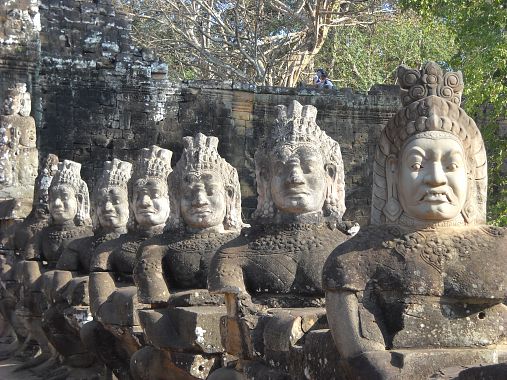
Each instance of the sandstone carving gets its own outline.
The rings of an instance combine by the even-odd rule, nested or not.
[[[339,145],[316,126],[316,107],[301,105],[295,100],[290,107],[278,106],[278,117],[255,156],[258,203],[253,227],[221,248],[210,264],[209,291],[225,294],[227,309],[222,337],[227,352],[239,358],[234,367],[247,378],[282,378],[304,376],[304,368],[313,366],[303,359],[305,336],[313,330],[325,328],[324,292],[321,283],[322,269],[325,260],[331,251],[349,237],[340,230],[347,229],[341,218],[345,210],[343,165]],[[234,374],[228,369],[221,369],[214,372],[209,379],[221,379]]]
[[[500,347],[507,343],[507,306],[503,304],[506,296],[507,236],[505,229],[484,225],[487,181],[485,149],[481,135],[475,123],[459,106],[463,83],[461,73],[444,73],[437,64],[429,62],[420,71],[401,66],[398,71],[403,107],[390,121],[382,133],[376,150],[372,207],[372,225],[336,249],[326,263],[323,278],[326,294],[326,307],[331,330],[339,353],[346,361],[350,378],[407,379],[425,379],[447,367],[457,367],[480,363],[491,364],[506,358],[506,351]]]
[[[23,293],[22,297],[25,310],[25,318],[31,338],[37,341],[42,353],[22,366],[31,367],[45,363],[44,368],[50,368],[57,360],[57,354],[52,345],[48,340],[42,328],[42,318],[50,300],[46,296],[48,287],[52,285],[54,270],[62,253],[73,240],[92,234],[91,223],[89,212],[89,197],[87,185],[80,177],[81,164],[68,160],[58,163],[58,169],[52,179],[48,192],[49,225],[42,229],[33,243],[33,248],[25,247],[25,256],[27,250],[33,251],[33,257],[27,257],[21,264],[23,283]]]
[[[133,273],[136,262],[136,253],[140,244],[147,239],[161,233],[169,216],[170,208],[167,183],[167,178],[171,170],[171,151],[154,146],[141,150],[139,159],[134,167],[134,172],[129,183],[130,215],[130,231],[116,239],[110,240],[97,247],[93,253],[90,266],[89,298],[91,310],[94,320],[82,326],[81,337],[85,345],[99,357],[115,374],[120,379],[129,379],[130,356],[143,345],[142,332],[137,315],[138,304],[137,291],[133,281]]]
[[[34,119],[30,116],[31,108],[31,99],[24,83],[18,83],[13,87],[8,89],[3,106],[3,112],[0,116],[0,208],[0,218],[25,218],[32,209],[31,203],[33,195],[35,179],[37,175],[38,163],[38,152],[36,148],[36,131]]]
[[[0,311],[4,319],[11,328],[6,333],[11,333],[14,339],[12,343],[0,354],[0,359],[4,359],[10,356],[11,354],[22,357],[29,354],[31,350],[29,339],[26,339],[28,332],[24,323],[24,318],[20,317],[25,314],[21,300],[22,292],[22,261],[35,258],[34,249],[37,245],[40,231],[49,224],[48,191],[52,178],[57,171],[58,159],[55,155],[49,154],[43,162],[39,175],[35,182],[35,191],[33,197],[33,209],[26,219],[15,227],[13,242],[13,249],[2,250],[3,269],[1,273],[1,287],[2,295],[0,303]]]
[[[209,137],[199,133],[194,137],[183,137],[184,148],[182,156],[169,177],[171,205],[171,217],[166,233],[146,242],[140,250],[135,276],[139,299],[142,304],[155,306],[138,311],[148,346],[137,352],[131,359],[132,375],[138,379],[205,379],[211,370],[220,365],[223,348],[220,335],[220,317],[225,314],[222,297],[211,295],[206,291],[209,266],[212,257],[220,246],[238,236],[242,227],[240,186],[236,169],[227,163],[217,152],[218,141],[217,137]]]
[[[69,379],[100,379],[102,366],[95,364],[95,357],[85,349],[80,339],[80,329],[82,325],[92,319],[89,309],[88,278],[92,253],[99,245],[107,241],[114,239],[127,232],[127,223],[129,216],[127,183],[130,178],[132,167],[130,163],[116,159],[105,162],[102,174],[98,180],[91,199],[91,207],[94,230],[94,235],[73,240],[63,251],[52,274],[53,280],[47,295],[51,305],[44,313],[43,326],[47,336],[57,351],[62,356],[67,367],[59,368],[55,375]]]

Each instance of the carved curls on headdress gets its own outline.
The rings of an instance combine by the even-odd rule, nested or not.
[[[273,127],[268,130],[262,144],[255,154],[258,201],[258,205],[253,217],[263,219],[272,219],[276,212],[274,203],[272,200],[270,186],[268,179],[271,175],[270,171],[272,159],[271,155],[286,146],[308,145],[320,152],[325,164],[333,164],[336,168],[336,179],[328,188],[323,209],[325,216],[331,216],[341,219],[345,211],[345,191],[343,163],[339,144],[320,129],[316,122],[317,110],[312,104],[304,106],[294,100],[288,108],[283,105],[276,106],[278,114]]]
[[[183,222],[181,216],[179,201],[181,197],[180,191],[183,178],[186,174],[193,173],[199,175],[204,171],[211,171],[220,175],[225,189],[232,195],[232,199],[226,199],[226,214],[223,223],[225,231],[231,231],[239,230],[244,226],[241,217],[241,193],[239,179],[236,169],[220,156],[217,149],[219,141],[217,137],[211,136],[207,136],[201,133],[197,133],[194,137],[188,136],[183,138],[183,153],[174,170],[170,177],[170,190],[173,195],[171,198],[171,211],[173,215],[170,219],[172,223],[168,228],[178,228],[182,226]]]
[[[81,164],[70,160],[66,160],[58,163],[58,169],[51,182],[50,188],[62,185],[67,185],[72,187],[75,192],[78,205],[78,208],[75,220],[76,225],[91,225],[90,212],[90,204],[88,188],[86,183],[80,177]]]
[[[450,134],[460,142],[467,158],[467,167],[469,171],[469,188],[468,199],[462,211],[466,223],[485,223],[486,208],[487,171],[486,154],[481,134],[475,123],[459,105],[463,88],[463,81],[461,72],[451,72],[443,73],[442,69],[434,62],[429,62],[420,70],[415,70],[402,66],[397,70],[401,89],[400,93],[404,107],[397,112],[381,133],[375,156],[371,223],[376,224],[382,224],[388,222],[396,222],[401,214],[397,207],[392,206],[398,202],[393,191],[389,191],[386,179],[386,161],[389,156],[398,156],[406,143],[412,138],[422,133],[437,131]]]

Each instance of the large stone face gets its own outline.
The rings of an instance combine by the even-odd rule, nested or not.
[[[485,226],[486,162],[484,143],[476,124],[459,106],[463,85],[461,73],[444,72],[435,62],[429,62],[420,70],[412,70],[402,66],[398,71],[403,107],[382,131],[375,156],[372,202],[372,225],[336,249],[326,261],[323,278],[326,294],[328,319],[338,351],[348,362],[352,378],[361,377],[387,379],[407,378],[424,379],[447,367],[496,363],[504,357],[507,340],[507,307],[504,303],[507,286],[505,282],[507,235],[505,229]],[[434,349],[440,350],[438,357],[434,356]]]

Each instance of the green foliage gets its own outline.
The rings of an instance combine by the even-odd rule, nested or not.
[[[410,11],[402,12],[390,7],[390,11],[381,16],[371,15],[370,22],[348,26],[341,26],[334,29],[315,61],[316,67],[324,67],[337,87],[349,87],[367,90],[374,84],[394,84],[396,79],[395,75],[396,69],[401,63],[411,67],[419,67],[428,60],[447,61],[456,53],[453,36],[442,23],[423,21],[421,17]]]
[[[507,138],[499,134],[498,120],[507,120],[507,2],[503,0],[453,0],[400,0],[401,5],[416,11],[427,20],[435,20],[445,25],[453,32],[459,51],[449,62],[452,67],[463,71],[465,83],[465,108],[468,113],[476,117],[479,122],[488,152],[489,168],[488,216],[490,223],[507,226],[507,146]]]

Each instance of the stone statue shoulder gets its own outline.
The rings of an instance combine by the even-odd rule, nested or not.
[[[323,278],[324,287],[328,290],[340,290],[361,291],[374,282],[379,287],[384,290],[403,290],[405,294],[420,294],[434,296],[485,298],[496,298],[501,299],[505,297],[506,281],[505,276],[500,278],[497,274],[507,270],[507,260],[505,260],[507,241],[505,229],[491,226],[460,227],[417,230],[413,230],[390,226],[368,226],[353,238],[337,248],[328,259],[324,267]]]
[[[337,247],[326,260],[323,272],[323,285],[326,290],[340,290],[363,291],[372,277],[379,276],[384,279],[395,279],[401,275],[404,264],[403,256],[390,249],[386,243],[402,236],[405,231],[398,227],[380,226],[368,226],[361,229],[357,235]]]
[[[61,254],[72,241],[79,238],[93,235],[92,227],[88,226],[74,226],[70,228],[63,228],[53,225],[51,225],[44,228],[40,234],[42,243],[41,244],[42,252],[40,252],[42,259],[56,264]]]
[[[127,234],[123,234],[117,238],[106,241],[96,247],[91,254],[90,265],[90,272],[94,272],[111,271],[113,270],[112,264],[112,260],[111,256],[114,250],[120,245],[122,241],[126,239]]]

